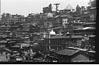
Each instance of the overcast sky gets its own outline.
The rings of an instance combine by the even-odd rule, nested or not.
[[[59,8],[60,9],[65,9],[68,4],[70,4],[74,9],[78,3],[80,6],[87,6],[89,1],[90,0],[1,0],[1,13],[8,13],[15,14],[28,15],[30,13],[38,13],[42,12],[42,8],[48,6],[51,2],[52,4],[56,3],[60,3]],[[53,10],[55,10],[55,5],[51,5],[53,6]]]

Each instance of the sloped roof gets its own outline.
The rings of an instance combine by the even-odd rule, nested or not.
[[[69,4],[68,4],[65,9],[66,10],[72,10],[74,8]]]
[[[77,56],[72,59],[72,62],[89,62],[89,58],[85,56],[80,54],[80,55]]]

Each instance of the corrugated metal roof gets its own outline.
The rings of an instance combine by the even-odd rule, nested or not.
[[[61,38],[68,38],[66,39],[70,38],[70,36],[63,36],[58,35],[54,36],[51,36],[50,39],[54,39]],[[79,35],[77,36],[71,36],[72,39],[73,38],[80,38],[84,37]],[[49,39],[49,37],[48,36],[44,37]]]
[[[55,16],[55,18],[62,17],[73,18],[72,16],[68,14],[63,14],[65,15],[59,15]]]
[[[78,52],[79,52],[79,50],[75,50],[69,49],[66,49],[56,52],[57,54],[66,55],[70,56]]]

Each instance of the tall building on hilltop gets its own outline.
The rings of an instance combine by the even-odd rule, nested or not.
[[[69,4],[68,4],[65,9],[65,10],[69,10],[72,11],[73,9],[73,7]]]
[[[79,5],[77,5],[76,8],[76,13],[79,15],[81,13],[81,9]]]
[[[44,7],[43,9],[43,13],[47,13],[52,12],[52,5],[51,3],[48,7]]]

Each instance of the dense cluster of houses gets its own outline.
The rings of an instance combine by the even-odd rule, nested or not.
[[[53,61],[62,62],[91,62],[95,61],[94,57],[95,51],[95,36],[96,12],[96,6],[95,1],[92,1],[90,5],[86,7],[77,5],[76,10],[73,9],[72,6],[69,5],[65,8],[67,9],[59,10],[56,7],[56,11],[52,11],[52,5],[51,3],[48,7],[44,7],[43,9],[43,13],[35,14],[32,13],[25,17],[24,15],[17,15],[19,14],[13,15],[6,13],[2,14],[2,16],[0,20],[0,49],[1,53],[0,55],[4,54],[3,52],[8,52],[6,53],[9,57],[11,54],[17,56],[16,54],[22,54],[21,51],[23,52],[25,58],[23,61],[27,58],[26,57],[27,55],[28,59],[32,57],[32,60],[26,61],[29,62],[35,62],[35,61],[40,62],[38,61],[45,62],[55,62]],[[37,54],[37,53],[41,55],[42,56],[44,57],[39,57],[41,60],[37,61],[38,58],[34,61],[35,58],[33,59],[34,55]],[[47,56],[45,55],[44,55],[41,53],[48,54]],[[50,60],[54,57],[54,61]],[[1,58],[3,58],[2,56],[0,59],[0,61],[2,61]],[[46,59],[43,59],[43,58],[45,58],[46,56]],[[53,56],[52,58],[50,55]],[[30,55],[27,54],[31,53],[30,54]],[[50,57],[50,59],[48,59],[49,57]],[[42,59],[44,60],[42,61],[41,61]],[[33,56],[29,56],[32,55],[33,55]],[[5,60],[8,61],[10,60]],[[56,55],[54,56],[52,55]],[[12,57],[14,57],[13,55]],[[60,55],[60,59],[59,57]],[[64,60],[63,58],[64,56]],[[26,53],[26,56],[25,55]],[[56,57],[56,60],[55,58]]]

